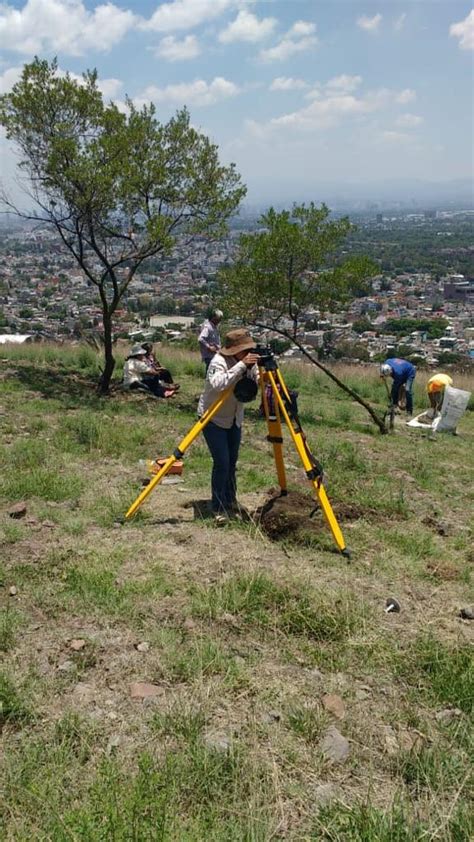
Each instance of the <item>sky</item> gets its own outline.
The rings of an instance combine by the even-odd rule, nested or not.
[[[248,202],[256,203],[327,200],[330,193],[372,195],[423,182],[442,182],[472,178],[474,141],[473,112],[474,11],[471,0],[380,0],[371,3],[358,0],[147,0],[0,0],[0,93],[8,91],[20,75],[22,66],[36,55],[50,59],[57,55],[60,69],[75,75],[96,67],[104,97],[124,106],[125,94],[138,103],[155,102],[159,119],[165,121],[186,104],[194,126],[217,142],[223,162],[234,161],[248,189]],[[11,148],[3,136],[0,140],[1,179],[11,190],[15,163]]]

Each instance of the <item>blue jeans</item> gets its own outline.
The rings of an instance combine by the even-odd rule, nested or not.
[[[211,482],[212,490],[212,509],[214,513],[222,512],[231,508],[236,499],[236,468],[241,438],[241,429],[234,423],[232,427],[228,429],[221,428],[211,421],[203,430],[203,434],[211,454],[213,461],[212,478]]]
[[[409,377],[405,383],[406,397],[406,411],[409,415],[413,413],[413,386],[416,373]],[[392,387],[392,392],[391,396],[392,402],[395,406],[398,402],[400,388],[403,384],[402,381],[394,380]]]

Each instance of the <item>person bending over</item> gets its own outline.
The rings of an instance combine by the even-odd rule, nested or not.
[[[448,375],[443,373],[437,373],[428,380],[427,389],[430,406],[434,411],[435,416],[441,409],[445,392],[446,385],[453,386],[453,379]]]
[[[380,366],[380,376],[385,379],[391,377],[393,381],[391,389],[391,400],[393,405],[397,407],[399,400],[401,387],[405,385],[406,399],[406,411],[407,415],[413,415],[413,385],[416,374],[416,369],[414,365],[408,361],[398,358],[389,358]]]
[[[236,469],[241,439],[241,431],[244,413],[244,404],[231,392],[222,406],[202,431],[212,457],[213,463],[211,480],[212,496],[212,511],[217,525],[225,524],[230,516],[238,510],[236,498]],[[255,346],[255,342],[246,329],[237,329],[229,332],[225,338],[224,346],[213,358],[208,368],[204,390],[199,400],[198,411],[199,418],[211,406],[223,391],[236,384],[247,375],[258,382],[257,356],[252,350]]]

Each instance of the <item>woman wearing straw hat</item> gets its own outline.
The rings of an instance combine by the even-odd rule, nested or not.
[[[138,344],[133,346],[124,366],[123,377],[124,385],[131,389],[145,388],[156,397],[161,398],[169,398],[175,395],[177,388],[177,384],[169,384],[162,382],[157,374],[146,360],[147,352],[143,346]]]
[[[215,520],[218,525],[226,523],[229,517],[237,508],[236,495],[236,468],[241,438],[241,430],[244,412],[244,404],[232,392],[218,412],[202,431],[213,460],[213,465],[211,481],[212,493],[212,509]],[[198,415],[200,416],[211,406],[221,393],[249,374],[254,381],[258,381],[258,355],[254,353],[255,343],[247,330],[240,328],[231,331],[225,336],[224,346],[215,355],[210,363],[207,373],[204,391],[199,400]]]

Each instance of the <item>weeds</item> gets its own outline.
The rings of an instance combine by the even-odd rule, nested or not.
[[[21,617],[19,613],[7,603],[6,607],[0,611],[0,651],[5,652],[9,651],[14,645],[16,632],[21,625]]]
[[[7,723],[18,723],[25,722],[31,719],[31,714],[28,707],[23,700],[22,695],[8,675],[3,670],[0,674],[0,727]]]
[[[327,723],[327,718],[318,708],[310,707],[292,707],[288,714],[288,723],[290,728],[299,736],[300,736],[309,743],[316,744],[321,737],[324,727]]]
[[[474,702],[474,663],[470,646],[466,643],[448,647],[431,635],[419,637],[406,652],[400,655],[399,671],[431,702],[451,705],[460,709],[467,714],[472,713]]]
[[[196,591],[193,596],[193,610],[197,616],[208,616],[213,619],[226,612],[237,615],[247,622],[270,628],[278,629],[286,634],[306,636],[311,639],[330,642],[346,639],[364,615],[360,608],[356,609],[354,601],[349,594],[337,594],[330,597],[326,594],[298,590],[276,584],[264,574],[251,575],[225,580],[205,591]]]

